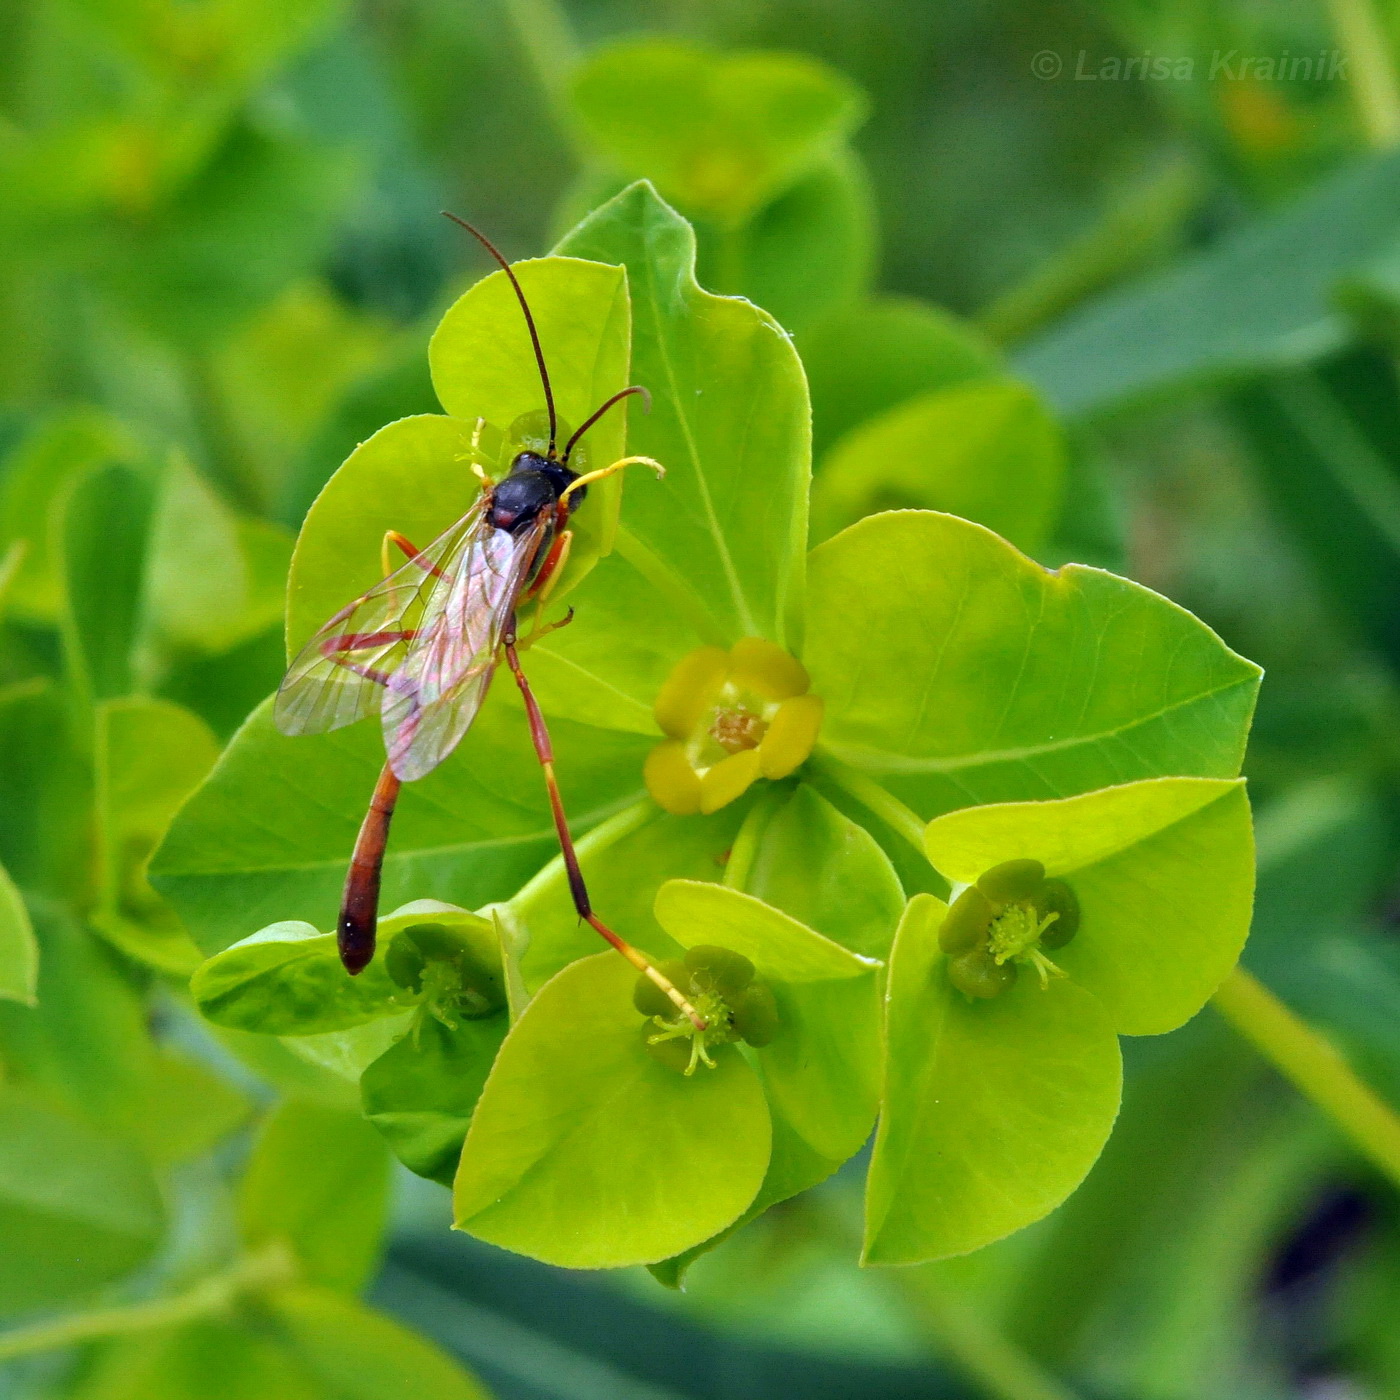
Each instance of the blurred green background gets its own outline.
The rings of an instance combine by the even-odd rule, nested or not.
[[[425,343],[442,309],[488,265],[437,211],[462,212],[517,258],[543,253],[576,216],[632,176],[647,175],[700,227],[702,281],[759,300],[793,331],[814,386],[819,534],[885,504],[936,504],[980,517],[1051,565],[1072,558],[1121,571],[1189,607],[1268,671],[1247,770],[1259,817],[1261,898],[1246,963],[1400,1104],[1400,360],[1400,15],[1390,3],[1203,0],[936,4],[926,0],[366,0],[4,0],[0,5],[0,541],[8,589],[0,667],[0,856],[29,902],[45,957],[38,1009],[0,1000],[0,1075],[160,1164],[161,1205],[101,1225],[126,1244],[37,1282],[25,1271],[23,1185],[37,1161],[86,1162],[77,1146],[26,1157],[27,1107],[0,1101],[0,1327],[42,1308],[156,1296],[218,1257],[255,1112],[295,1081],[312,1101],[335,1097],[309,1070],[207,1037],[178,993],[188,950],[141,872],[172,811],[281,670],[280,590],[295,529],[319,487],[353,446],[389,419],[434,409]],[[1047,1221],[965,1260],[882,1273],[855,1268],[859,1172],[781,1207],[696,1267],[688,1294],[668,1295],[647,1277],[570,1277],[447,1235],[445,1192],[399,1177],[373,1302],[454,1352],[505,1400],[924,1397],[1362,1400],[1400,1395],[1400,1222],[1394,1192],[1209,1011],[1175,1035],[1132,1044],[1120,1126],[1086,1186]],[[834,113],[816,156],[773,176],[741,210],[647,139],[670,120],[643,51],[614,47],[644,37],[805,55],[827,66]],[[152,1380],[98,1348],[67,1347],[0,1365],[0,1397],[302,1396],[211,1341],[206,1371]],[[1000,426],[964,454],[1000,488],[984,508],[941,494],[967,435],[990,411],[948,396],[981,380],[1001,386]],[[374,1255],[380,1215],[329,1182],[323,1207]],[[67,726],[75,703],[105,706],[96,752]],[[79,1193],[102,1198],[115,1168],[98,1153]]]

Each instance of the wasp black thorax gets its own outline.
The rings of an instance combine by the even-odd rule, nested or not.
[[[553,510],[566,489],[578,475],[558,462],[531,451],[523,451],[514,458],[510,472],[494,489],[488,515],[489,523],[496,528],[517,533],[535,521],[543,510]],[[588,488],[582,487],[570,496],[568,504],[571,511],[583,498]]]

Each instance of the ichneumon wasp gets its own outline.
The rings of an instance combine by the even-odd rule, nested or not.
[[[675,985],[594,913],[568,828],[547,727],[520,662],[516,619],[522,604],[543,604],[569,555],[571,514],[582,504],[589,484],[638,461],[663,470],[648,458],[626,457],[599,470],[577,473],[568,464],[579,441],[606,412],[632,394],[650,398],[642,386],[630,386],[608,397],[558,449],[558,417],[543,349],[527,299],[509,262],[479,230],[452,214],[447,215],[479,241],[508,277],[522,311],[542,384],[549,424],[547,449],[519,451],[501,481],[482,478],[482,489],[464,516],[421,550],[393,529],[385,533],[385,579],[330,618],[294,657],[277,695],[275,717],[281,732],[292,735],[331,731],[379,710],[387,755],[352,854],[337,927],[340,959],[351,976],[362,970],[374,956],[382,864],[401,783],[424,777],[452,753],[476,717],[502,656],[523,697],[533,744],[543,770],[552,815],[577,913],[664,992],[701,1030],[705,1024]],[[391,544],[407,561],[391,573],[387,560]]]

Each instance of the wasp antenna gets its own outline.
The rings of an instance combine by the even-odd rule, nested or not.
[[[608,398],[583,424],[570,438],[564,449],[561,460],[563,465],[567,466],[571,452],[581,438],[610,408],[623,399],[631,395],[642,395],[645,412],[649,414],[653,401],[648,390],[643,385],[630,386]]]
[[[552,388],[537,328],[526,298],[511,265],[489,239],[470,223],[449,211],[443,210],[442,214],[475,237],[505,272],[513,288],[525,318],[542,382],[549,419],[549,440],[547,456],[553,460],[557,435],[557,418]]]

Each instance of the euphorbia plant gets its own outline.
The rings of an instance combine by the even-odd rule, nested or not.
[[[257,711],[169,835],[155,874],[211,957],[193,982],[198,1003],[215,1023],[273,1034],[359,1081],[366,1111],[410,1168],[454,1184],[458,1226],[503,1246],[575,1268],[645,1262],[673,1281],[690,1255],[750,1215],[821,1180],[858,1151],[880,1119],[870,1177],[867,1259],[897,1263],[969,1250],[1038,1218],[1073,1189],[1103,1145],[1118,1104],[1117,1034],[1157,1034],[1193,1015],[1235,961],[1248,927],[1253,866],[1248,810],[1237,775],[1260,673],[1187,612],[1133,582],[1074,564],[1050,573],[978,524],[926,511],[868,517],[807,553],[809,418],[804,375],[791,338],[757,307],[698,288],[689,226],[642,183],[595,211],[546,260],[521,265],[567,416],[634,380],[652,390],[655,411],[632,421],[625,450],[665,463],[665,481],[632,483],[618,511],[600,509],[571,581],[575,622],[532,647],[525,660],[554,731],[559,770],[597,907],[706,1005],[704,1032],[670,1014],[573,916],[516,698],[499,689],[457,755],[404,795],[386,874],[385,958],[352,990],[336,982],[327,927],[359,809],[383,758],[370,726],[289,742]],[[432,366],[446,414],[392,423],[354,453],[309,513],[292,567],[288,640],[294,648],[338,602],[371,582],[384,529],[428,537],[463,511],[471,423],[508,422],[537,405],[529,348],[489,279],[450,310],[433,343]]]

